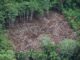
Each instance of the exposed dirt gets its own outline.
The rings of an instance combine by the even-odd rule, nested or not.
[[[57,43],[65,38],[75,39],[76,35],[72,30],[68,24],[68,23],[64,18],[64,16],[58,13],[54,12],[50,12],[49,16],[50,14],[49,18],[44,17],[44,18],[41,19],[43,20],[34,20],[34,21],[30,23],[31,22],[27,23],[29,22],[22,24],[23,23],[19,24],[18,24],[9,29],[9,32],[8,32],[10,40],[12,40],[13,46],[14,47],[16,51],[23,51],[33,49],[37,50],[40,49],[40,43],[39,39],[42,34],[43,37],[43,34],[46,34],[50,36],[51,37],[51,41],[55,41],[53,42]]]

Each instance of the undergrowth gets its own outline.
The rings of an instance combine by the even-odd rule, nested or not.
[[[72,9],[70,8],[67,10],[64,9],[63,11],[66,19],[71,27],[77,34],[78,39],[79,39],[80,33],[80,9]]]

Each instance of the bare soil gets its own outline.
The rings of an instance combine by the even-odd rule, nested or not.
[[[51,41],[57,43],[58,43],[62,40],[66,38],[71,39],[75,39],[76,35],[75,31],[74,33],[73,31],[70,27],[68,23],[65,19],[64,16],[56,12],[50,12],[49,17],[50,18],[45,17],[41,18],[43,20],[34,20],[33,22],[29,22],[17,24],[11,28],[9,28],[8,33],[9,37],[13,44],[14,49],[17,51],[26,51],[31,49],[38,50],[40,49],[40,43],[39,38],[45,34],[47,34],[50,38],[51,36]]]

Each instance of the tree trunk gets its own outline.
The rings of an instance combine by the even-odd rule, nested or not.
[[[25,23],[25,10],[23,13],[23,23]]]
[[[49,18],[49,9],[47,9],[46,14],[47,14],[47,18]]]
[[[26,17],[28,22],[29,18],[29,11],[27,9],[27,16]]]
[[[35,11],[31,10],[30,21],[32,21],[33,17],[33,12]]]

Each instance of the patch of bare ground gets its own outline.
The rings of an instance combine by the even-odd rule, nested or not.
[[[58,13],[54,12],[50,12],[49,16],[50,14],[49,18],[43,17],[42,20],[34,20],[34,21],[30,23],[29,21],[29,23],[27,22],[23,24],[24,23],[18,24],[17,24],[11,28],[9,28],[8,34],[11,41],[12,41],[14,49],[17,51],[26,51],[31,49],[38,50],[40,49],[40,43],[39,39],[42,34],[43,37],[43,34],[47,34],[50,38],[51,36],[51,41],[55,42],[56,43],[60,43],[58,42],[66,38],[73,39],[75,39],[76,35],[73,31],[68,24],[68,23],[64,18],[64,16]]]

